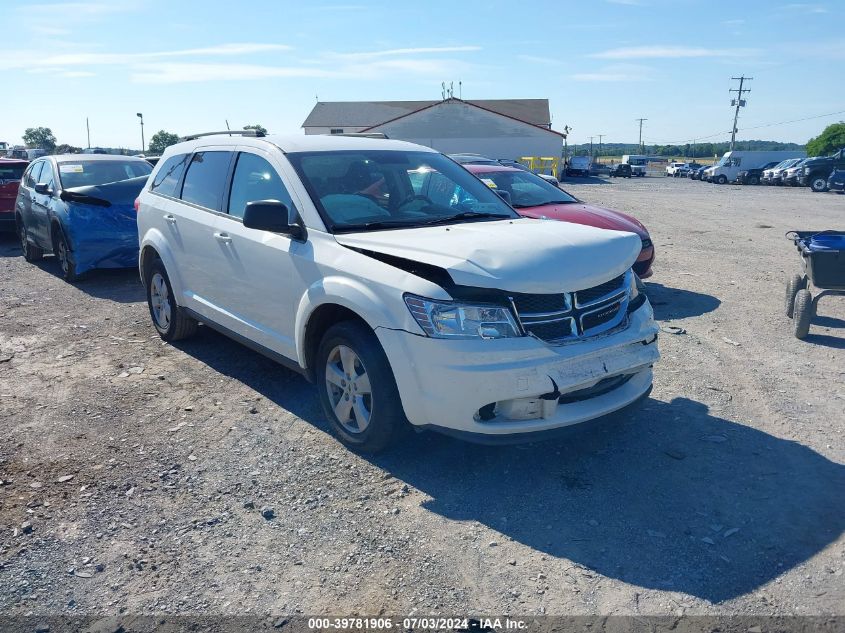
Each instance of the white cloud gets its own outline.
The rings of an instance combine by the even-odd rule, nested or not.
[[[732,49],[717,49],[701,47],[671,46],[641,46],[637,47],[626,47],[611,49],[589,55],[590,57],[604,59],[643,59],[721,57],[743,57],[760,53],[757,49],[740,48]]]
[[[412,55],[422,55],[461,52],[472,52],[481,50],[481,47],[475,46],[464,45],[463,46],[429,47],[404,48],[365,52],[347,53],[330,53],[329,56],[340,59],[355,60],[373,59],[383,57],[390,57]]]
[[[643,6],[643,3],[639,0],[606,0],[608,3],[621,5],[632,6]]]
[[[215,81],[252,80],[272,78],[309,77],[331,77],[333,72],[316,68],[294,67],[281,67],[252,64],[221,64],[164,62],[157,64],[140,64],[132,68],[131,80],[136,83],[159,84],[172,84]]]
[[[804,3],[792,3],[783,6],[782,8],[789,10],[794,10],[805,11],[816,14],[823,14],[828,13],[827,8],[821,5]]]
[[[555,65],[559,63],[558,59],[553,59],[549,58],[532,55],[519,54],[516,59],[533,64],[548,65]]]
[[[647,66],[631,64],[618,64],[606,66],[594,72],[583,72],[570,75],[570,79],[577,81],[594,82],[640,82],[653,80],[653,69]]]

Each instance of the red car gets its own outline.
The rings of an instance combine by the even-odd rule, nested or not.
[[[647,278],[653,274],[652,266],[655,256],[654,246],[646,227],[633,217],[620,212],[583,203],[566,192],[552,185],[530,172],[509,167],[484,164],[465,164],[465,168],[495,190],[507,192],[509,202],[521,216],[533,218],[545,218],[614,230],[631,232],[639,235],[642,241],[642,250],[633,267],[639,278]]]
[[[0,231],[15,231],[15,202],[22,175],[29,162],[25,160],[0,158]]]

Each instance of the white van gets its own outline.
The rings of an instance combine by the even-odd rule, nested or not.
[[[536,439],[540,433],[597,418],[636,402],[651,392],[653,364],[658,360],[657,323],[631,269],[643,245],[635,234],[555,221],[521,218],[497,193],[454,161],[429,148],[394,140],[313,135],[290,137],[222,134],[199,135],[167,148],[138,199],[139,264],[153,325],[164,340],[173,341],[194,334],[200,321],[316,381],[323,409],[336,435],[348,446],[370,452],[386,448],[409,425],[489,441],[518,436]]]
[[[719,161],[705,171],[706,179],[713,183],[724,184],[734,181],[739,171],[760,168],[773,161],[781,161],[794,158],[805,158],[806,152],[799,151],[730,151],[725,153]]]
[[[621,163],[631,165],[632,175],[642,177],[646,176],[646,171],[649,160],[649,157],[644,155],[623,155]]]

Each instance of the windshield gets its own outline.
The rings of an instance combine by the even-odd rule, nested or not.
[[[432,152],[378,151],[349,151],[291,153],[287,156],[315,203],[330,231],[337,232],[361,231],[489,219],[519,218],[512,209],[487,186],[463,168],[445,156]]]
[[[87,186],[96,186],[143,176],[149,176],[152,170],[151,166],[143,160],[117,160],[76,160],[59,162],[59,172],[62,189],[68,189]]]
[[[520,171],[495,171],[485,172],[475,171],[476,176],[485,184],[495,190],[507,191],[510,197],[513,208],[521,208],[557,204],[565,204],[578,202],[577,199],[533,173]]]

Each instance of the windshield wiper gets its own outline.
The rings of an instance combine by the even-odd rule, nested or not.
[[[483,212],[466,211],[454,215],[430,219],[417,223],[420,225],[431,225],[440,224],[467,219],[490,219],[494,218],[499,219],[514,219],[511,215]]]
[[[426,219],[399,221],[401,220],[393,220],[375,221],[357,224],[342,224],[333,226],[333,232],[346,232],[364,230],[370,230],[390,228],[405,228],[434,225],[467,219],[484,219],[488,218],[505,219],[513,219],[511,215],[489,213],[485,212],[474,212],[468,211],[449,216]]]
[[[513,204],[512,206],[515,208],[523,208],[541,206],[545,206],[561,204],[571,204],[577,202],[573,200],[563,200],[561,201],[547,201],[534,204]]]

